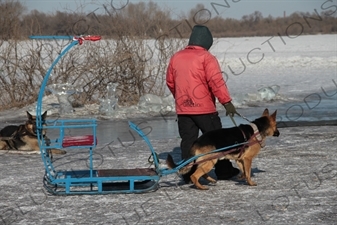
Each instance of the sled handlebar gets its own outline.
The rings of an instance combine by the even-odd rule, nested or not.
[[[30,39],[62,39],[78,41],[78,42],[80,45],[83,44],[83,41],[97,41],[101,40],[101,36],[97,35],[87,35],[85,36],[29,36]]]
[[[86,35],[88,36],[77,36],[76,38],[76,35],[73,39],[73,40],[77,40],[81,46],[81,44],[82,44],[84,40],[91,41],[97,41],[101,40],[101,36],[96,35],[92,36],[90,35]]]

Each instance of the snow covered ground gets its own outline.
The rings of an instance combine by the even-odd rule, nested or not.
[[[335,126],[324,126],[320,127],[306,127],[280,128],[281,137],[268,139],[267,145],[253,162],[252,168],[254,180],[259,186],[251,187],[237,180],[220,181],[215,185],[210,185],[210,190],[206,191],[197,190],[190,185],[182,184],[180,178],[175,175],[164,176],[160,181],[160,187],[157,191],[141,194],[120,194],[96,196],[52,196],[46,193],[42,185],[42,178],[44,174],[41,160],[39,155],[20,155],[6,154],[0,155],[0,163],[1,173],[0,218],[1,224],[159,224],[294,224],[312,225],[317,224],[336,224],[337,218],[337,155],[336,148],[337,142]],[[122,139],[124,147],[119,143],[110,143],[110,149],[102,146],[96,149],[95,164],[98,168],[145,168],[149,166],[147,159],[150,153],[145,143],[141,141],[127,142]],[[70,170],[85,167],[87,155],[76,151],[69,151],[66,156],[55,157],[55,163]],[[157,152],[162,162],[170,152],[175,158],[180,156],[179,145],[179,138],[151,141]],[[96,157],[100,155],[105,157]]]
[[[182,184],[179,176],[171,175],[161,178],[160,187],[156,192],[141,194],[91,196],[71,196],[63,197],[47,195],[42,185],[43,165],[39,155],[24,155],[0,153],[0,224],[243,224],[337,224],[337,177],[336,126],[292,126],[288,127],[283,124],[280,137],[268,139],[266,147],[253,162],[253,180],[258,183],[258,187],[251,187],[234,179],[229,181],[220,181],[208,191],[199,191],[188,185]],[[295,38],[283,37],[263,37],[227,38],[216,40],[211,52],[217,56],[227,79],[227,84],[240,113],[252,120],[259,116],[266,107],[271,111],[278,110],[278,121],[297,123],[314,122],[318,125],[327,120],[336,125],[337,115],[337,35],[322,35],[308,36],[302,35]],[[97,133],[99,145],[95,152],[100,155],[95,162],[96,168],[125,168],[148,167],[147,160],[150,153],[147,146],[136,134],[132,135],[127,125],[127,118],[140,126],[150,139],[162,162],[170,152],[177,160],[180,154],[179,145],[180,141],[173,111],[159,113],[139,112],[137,107],[122,109],[116,118],[98,115],[98,105],[89,105],[82,108],[76,108],[73,117],[98,117],[98,129]],[[67,155],[54,157],[60,167],[72,169],[85,166],[87,156],[83,152],[71,151]],[[0,127],[10,124],[19,124],[25,120],[25,110],[34,111],[35,105],[0,113]],[[258,90],[276,85],[280,87],[277,95],[270,100],[263,100]],[[56,99],[51,96],[44,104],[51,109],[51,116],[57,116]],[[224,115],[224,111],[219,107],[224,127],[233,126],[231,120]],[[243,119],[235,117],[237,123],[246,123]]]

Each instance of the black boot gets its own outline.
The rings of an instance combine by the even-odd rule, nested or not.
[[[218,160],[218,161],[215,165],[215,173],[217,177],[218,180],[228,180],[235,176],[237,176],[240,172],[240,170],[236,168],[234,168],[232,164],[229,160],[225,159],[223,160]]]

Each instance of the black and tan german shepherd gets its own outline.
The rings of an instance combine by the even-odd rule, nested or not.
[[[259,153],[260,149],[264,147],[265,143],[266,137],[271,136],[279,136],[280,134],[277,128],[276,117],[277,110],[271,115],[269,115],[269,110],[265,109],[261,117],[248,124],[242,124],[237,127],[219,129],[204,133],[194,143],[190,151],[190,158],[201,154],[204,154],[191,163],[179,170],[180,175],[190,172],[191,168],[195,168],[195,170],[190,177],[195,186],[199,189],[204,190],[209,189],[199,183],[199,178],[203,177],[213,184],[217,181],[208,175],[218,160],[224,159],[235,160],[241,172],[241,179],[246,179],[247,183],[252,186],[256,186],[256,183],[251,180],[251,166],[253,158]],[[172,156],[168,155],[166,162],[168,167],[173,168],[177,167],[173,160]],[[230,149],[225,148],[242,143],[246,143]],[[213,151],[217,149],[221,151]]]
[[[36,122],[36,116],[31,115],[27,110],[27,115],[28,119],[25,124],[18,125],[10,125],[3,128],[0,132],[0,150],[12,150],[27,151],[40,152],[37,135]],[[49,153],[56,154],[65,154],[67,151],[56,149],[51,149]],[[42,116],[42,120],[43,124],[46,119],[47,111],[45,111]],[[45,129],[42,130],[42,134],[45,138],[46,133]]]

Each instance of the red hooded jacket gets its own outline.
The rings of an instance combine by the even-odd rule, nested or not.
[[[218,62],[216,58],[204,48],[200,46],[194,46],[190,45],[173,55],[170,61],[167,69],[166,80],[167,85],[175,99],[176,113],[179,115],[190,115],[207,114],[216,112],[215,97],[223,104],[230,102],[231,98],[225,82],[222,76],[222,73]]]

